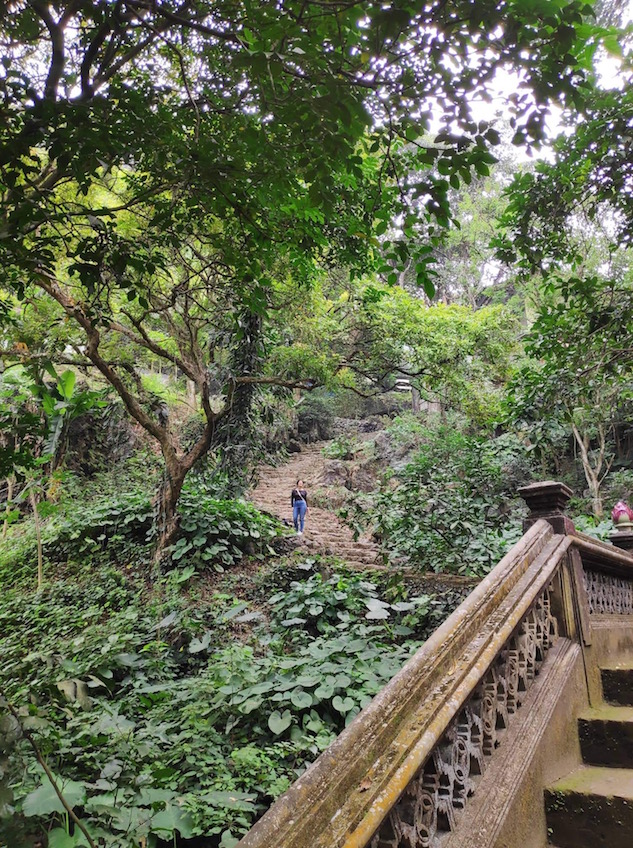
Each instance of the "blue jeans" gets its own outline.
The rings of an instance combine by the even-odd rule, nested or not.
[[[299,532],[303,532],[304,528],[304,524],[307,507],[306,501],[295,501],[293,507],[293,521],[295,529]]]

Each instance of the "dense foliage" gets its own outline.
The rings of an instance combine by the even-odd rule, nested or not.
[[[356,498],[353,511],[344,510],[346,518],[362,527],[369,524],[380,539],[387,561],[412,563],[423,570],[480,576],[488,572],[521,535],[521,509],[515,492],[518,486],[530,481],[532,471],[530,458],[524,445],[511,434],[490,439],[460,431],[456,420],[428,427],[409,417],[395,421],[390,433],[393,442],[407,445],[409,449],[387,477],[380,491]]]
[[[19,709],[19,723],[5,713],[0,764],[0,834],[12,846],[47,824],[50,846],[84,845],[70,824],[18,726],[27,729],[92,835],[110,848],[181,836],[207,835],[209,845],[232,845],[257,814],[301,772],[401,666],[418,642],[447,612],[427,596],[411,597],[398,582],[379,588],[362,576],[335,572],[323,577],[311,560],[301,562],[297,581],[272,589],[272,577],[259,579],[256,603],[218,591],[207,600],[198,596],[190,572],[176,571],[154,592],[133,576],[106,566],[97,571],[76,566],[74,572],[36,596],[20,587],[5,590],[0,619],[3,692]]]
[[[478,579],[489,571],[521,533],[522,510],[515,490],[532,479],[557,477],[575,489],[570,511],[582,531],[607,540],[606,503],[633,496],[633,437],[630,376],[633,329],[630,37],[611,26],[622,14],[617,0],[591,6],[582,0],[397,2],[123,0],[117,3],[14,0],[0,18],[0,446],[0,848],[167,848],[229,848],[377,693]],[[248,500],[248,487],[307,442],[327,440],[311,456],[335,485],[308,479],[310,506],[335,511],[379,545],[385,568],[350,571],[329,550],[330,539],[296,552],[292,532]],[[555,100],[567,126],[549,156],[532,166],[521,156],[547,142],[547,116]],[[620,61],[620,91],[599,88],[595,62],[608,54]],[[503,122],[485,105],[505,78]]]
[[[517,143],[540,143],[551,99],[581,107],[589,90],[591,63],[602,34],[590,25],[591,7],[581,0],[566,3],[544,0],[538,5],[464,2],[412,4],[287,2],[281,5],[178,1],[80,4],[16,2],[0,22],[0,43],[5,49],[0,79],[4,119],[0,129],[0,256],[5,358],[18,362],[65,358],[99,376],[120,396],[129,413],[159,444],[167,470],[158,495],[157,564],[178,533],[177,505],[186,475],[213,444],[224,445],[228,459],[238,465],[258,385],[313,387],[323,377],[310,356],[292,376],[270,367],[269,315],[281,306],[276,283],[290,280],[296,291],[309,286],[323,268],[338,265],[359,273],[382,273],[391,285],[405,266],[431,295],[433,252],[453,219],[450,192],[490,169],[500,133],[472,113],[471,101],[501,68],[519,75],[522,85],[508,98]],[[153,359],[180,370],[190,382],[205,420],[198,439],[184,451],[165,420],[146,408],[139,366]],[[28,333],[29,324],[63,327],[66,332]]]

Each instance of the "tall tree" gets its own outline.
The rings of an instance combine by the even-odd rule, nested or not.
[[[530,434],[534,426],[540,431],[542,419],[562,425],[573,438],[578,451],[595,515],[599,517],[603,514],[601,486],[614,458],[614,433],[620,414],[631,394],[631,342],[633,331],[633,292],[630,267],[623,279],[588,273],[581,277],[568,277],[556,287],[550,280],[549,297],[543,301],[527,340],[526,349],[531,360],[514,376],[510,408],[515,421]]]
[[[259,373],[251,329],[263,326],[275,269],[284,266],[298,283],[308,283],[317,263],[332,260],[358,271],[414,261],[418,280],[431,292],[428,245],[410,237],[420,224],[431,243],[450,219],[449,187],[488,169],[497,133],[472,115],[469,98],[502,68],[514,69],[522,83],[509,99],[519,137],[538,142],[551,97],[579,107],[597,42],[585,21],[592,9],[580,0],[544,0],[536,6],[493,2],[408,3],[286,2],[282,4],[177,0],[56,1],[15,0],[0,21],[2,122],[0,126],[0,262],[5,286],[22,299],[44,293],[80,331],[79,353],[117,390],[131,415],[159,442],[168,471],[160,499],[163,519],[162,548],[172,541],[177,530],[176,505],[185,474],[208,448],[218,427],[250,385],[274,379]],[[173,363],[196,384],[206,420],[204,432],[188,451],[180,451],[167,427],[146,411],[116,350],[130,346]],[[232,369],[210,356],[219,308],[226,310],[219,328],[230,335]],[[393,218],[403,220],[402,237],[379,241]],[[432,121],[441,128],[430,144],[423,140]],[[212,385],[219,380],[221,404],[211,402]]]

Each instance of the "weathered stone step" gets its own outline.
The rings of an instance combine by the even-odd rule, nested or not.
[[[545,801],[548,830],[551,841],[559,848],[630,848],[633,843],[633,769],[609,768],[584,765],[579,768],[545,790]]]
[[[579,716],[578,721],[580,744],[584,762],[591,765],[627,768],[633,766],[633,707],[604,705],[596,709],[589,710]],[[633,834],[631,834],[631,844],[633,847]]]
[[[601,669],[602,682],[604,699],[608,704],[627,706],[633,706],[633,668],[621,666],[614,666]],[[633,846],[633,837],[631,843]]]
[[[366,535],[357,540],[353,539],[353,531],[338,518],[334,509],[312,505],[308,513],[305,532],[298,540],[299,550],[311,555],[333,556],[350,567],[368,570],[383,568],[379,547]],[[298,454],[293,454],[282,466],[263,466],[259,468],[258,482],[251,492],[250,499],[259,507],[287,522],[291,519],[290,492],[296,479],[305,479],[309,494],[327,460],[322,451],[324,443],[317,443],[304,449]]]

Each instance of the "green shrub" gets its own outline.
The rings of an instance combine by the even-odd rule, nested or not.
[[[606,542],[610,541],[609,537],[614,530],[614,526],[611,518],[598,519],[592,515],[578,515],[573,517],[573,522],[576,530],[592,537]]]
[[[441,425],[420,435],[425,440],[408,464],[388,480],[380,492],[374,495],[357,496],[351,507],[340,513],[356,526],[371,526],[382,544],[385,556],[389,560],[404,560],[424,570],[480,576],[490,570],[521,535],[522,503],[516,497],[516,487],[530,479],[531,467],[527,451],[517,438],[508,434],[492,440],[462,433],[450,426]]]
[[[142,489],[114,494],[91,502],[75,504],[67,501],[60,512],[47,523],[43,535],[43,548],[48,572],[59,563],[91,561],[124,564],[149,562],[155,540],[154,511],[150,496]],[[265,554],[275,554],[269,543],[282,530],[276,519],[260,512],[251,504],[239,499],[221,499],[206,493],[214,490],[214,485],[201,485],[199,481],[192,480],[186,483],[179,504],[180,536],[169,552],[174,563],[213,568],[220,571],[236,562],[246,554],[260,558]],[[21,528],[14,528],[7,542],[0,546],[0,577],[9,585],[34,572],[36,548],[30,520],[26,519]]]
[[[625,468],[618,468],[620,469],[610,471],[604,481],[602,488],[602,495],[605,511],[605,513],[609,513],[617,501],[622,500],[633,506],[633,469]]]
[[[315,394],[305,395],[298,408],[298,430],[300,437],[307,441],[311,441],[332,438],[334,421],[331,398]]]
[[[87,503],[71,509],[68,504],[64,516],[52,522],[44,548],[45,555],[49,560],[59,562],[71,559],[82,559],[89,555],[105,554],[109,561],[127,561],[131,558],[138,559],[147,553],[153,526],[153,509],[150,498],[145,492],[139,490],[120,493],[103,500]]]
[[[327,457],[331,459],[352,460],[359,452],[363,446],[359,441],[351,437],[345,435],[341,435],[333,440],[323,448],[322,453]]]
[[[170,551],[173,562],[185,562],[201,566],[210,566],[219,571],[234,564],[245,554],[261,558],[266,554],[275,554],[269,543],[282,529],[275,518],[259,511],[255,506],[243,500],[217,498],[205,493],[195,482],[185,485],[179,502],[180,522],[180,537]]]

